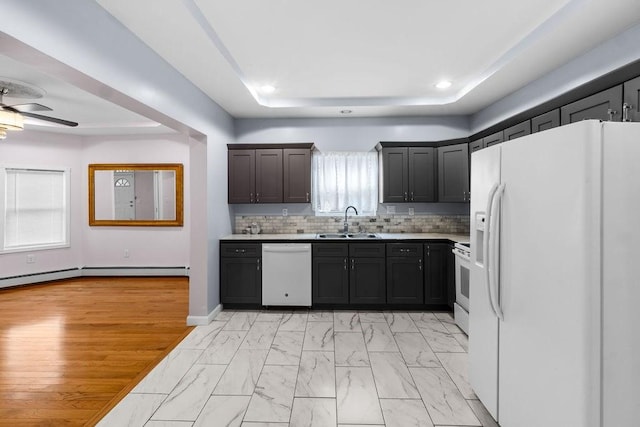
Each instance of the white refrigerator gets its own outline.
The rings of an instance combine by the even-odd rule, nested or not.
[[[640,425],[640,123],[603,123],[591,120],[548,130],[472,153],[471,166],[471,262],[469,326],[469,376],[475,393],[502,427],[623,427]]]

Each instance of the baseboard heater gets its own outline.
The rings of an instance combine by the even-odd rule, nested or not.
[[[0,278],[0,288],[4,288],[31,284],[80,277],[103,276],[112,276],[116,277],[120,276],[189,276],[189,267],[127,267],[84,267],[29,274]]]

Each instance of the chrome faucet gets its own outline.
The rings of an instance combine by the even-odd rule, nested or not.
[[[354,210],[356,215],[358,215],[358,213],[357,209],[353,206],[348,206],[345,210],[344,226],[343,231],[344,233],[348,233],[348,224],[347,215],[348,211],[350,208]]]

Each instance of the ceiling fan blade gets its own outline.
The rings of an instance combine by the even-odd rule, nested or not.
[[[21,104],[11,105],[11,107],[19,111],[20,112],[25,112],[46,111],[52,111],[52,109],[51,108],[41,104],[37,103],[24,103],[26,104]]]
[[[74,127],[78,126],[78,123],[66,120],[53,117],[45,116],[38,114],[26,112],[15,110],[16,111],[24,116],[44,121],[60,124],[65,126]]]

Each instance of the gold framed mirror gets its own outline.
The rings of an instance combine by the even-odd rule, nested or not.
[[[88,164],[89,194],[89,226],[183,226],[183,164],[158,163],[156,164]]]

